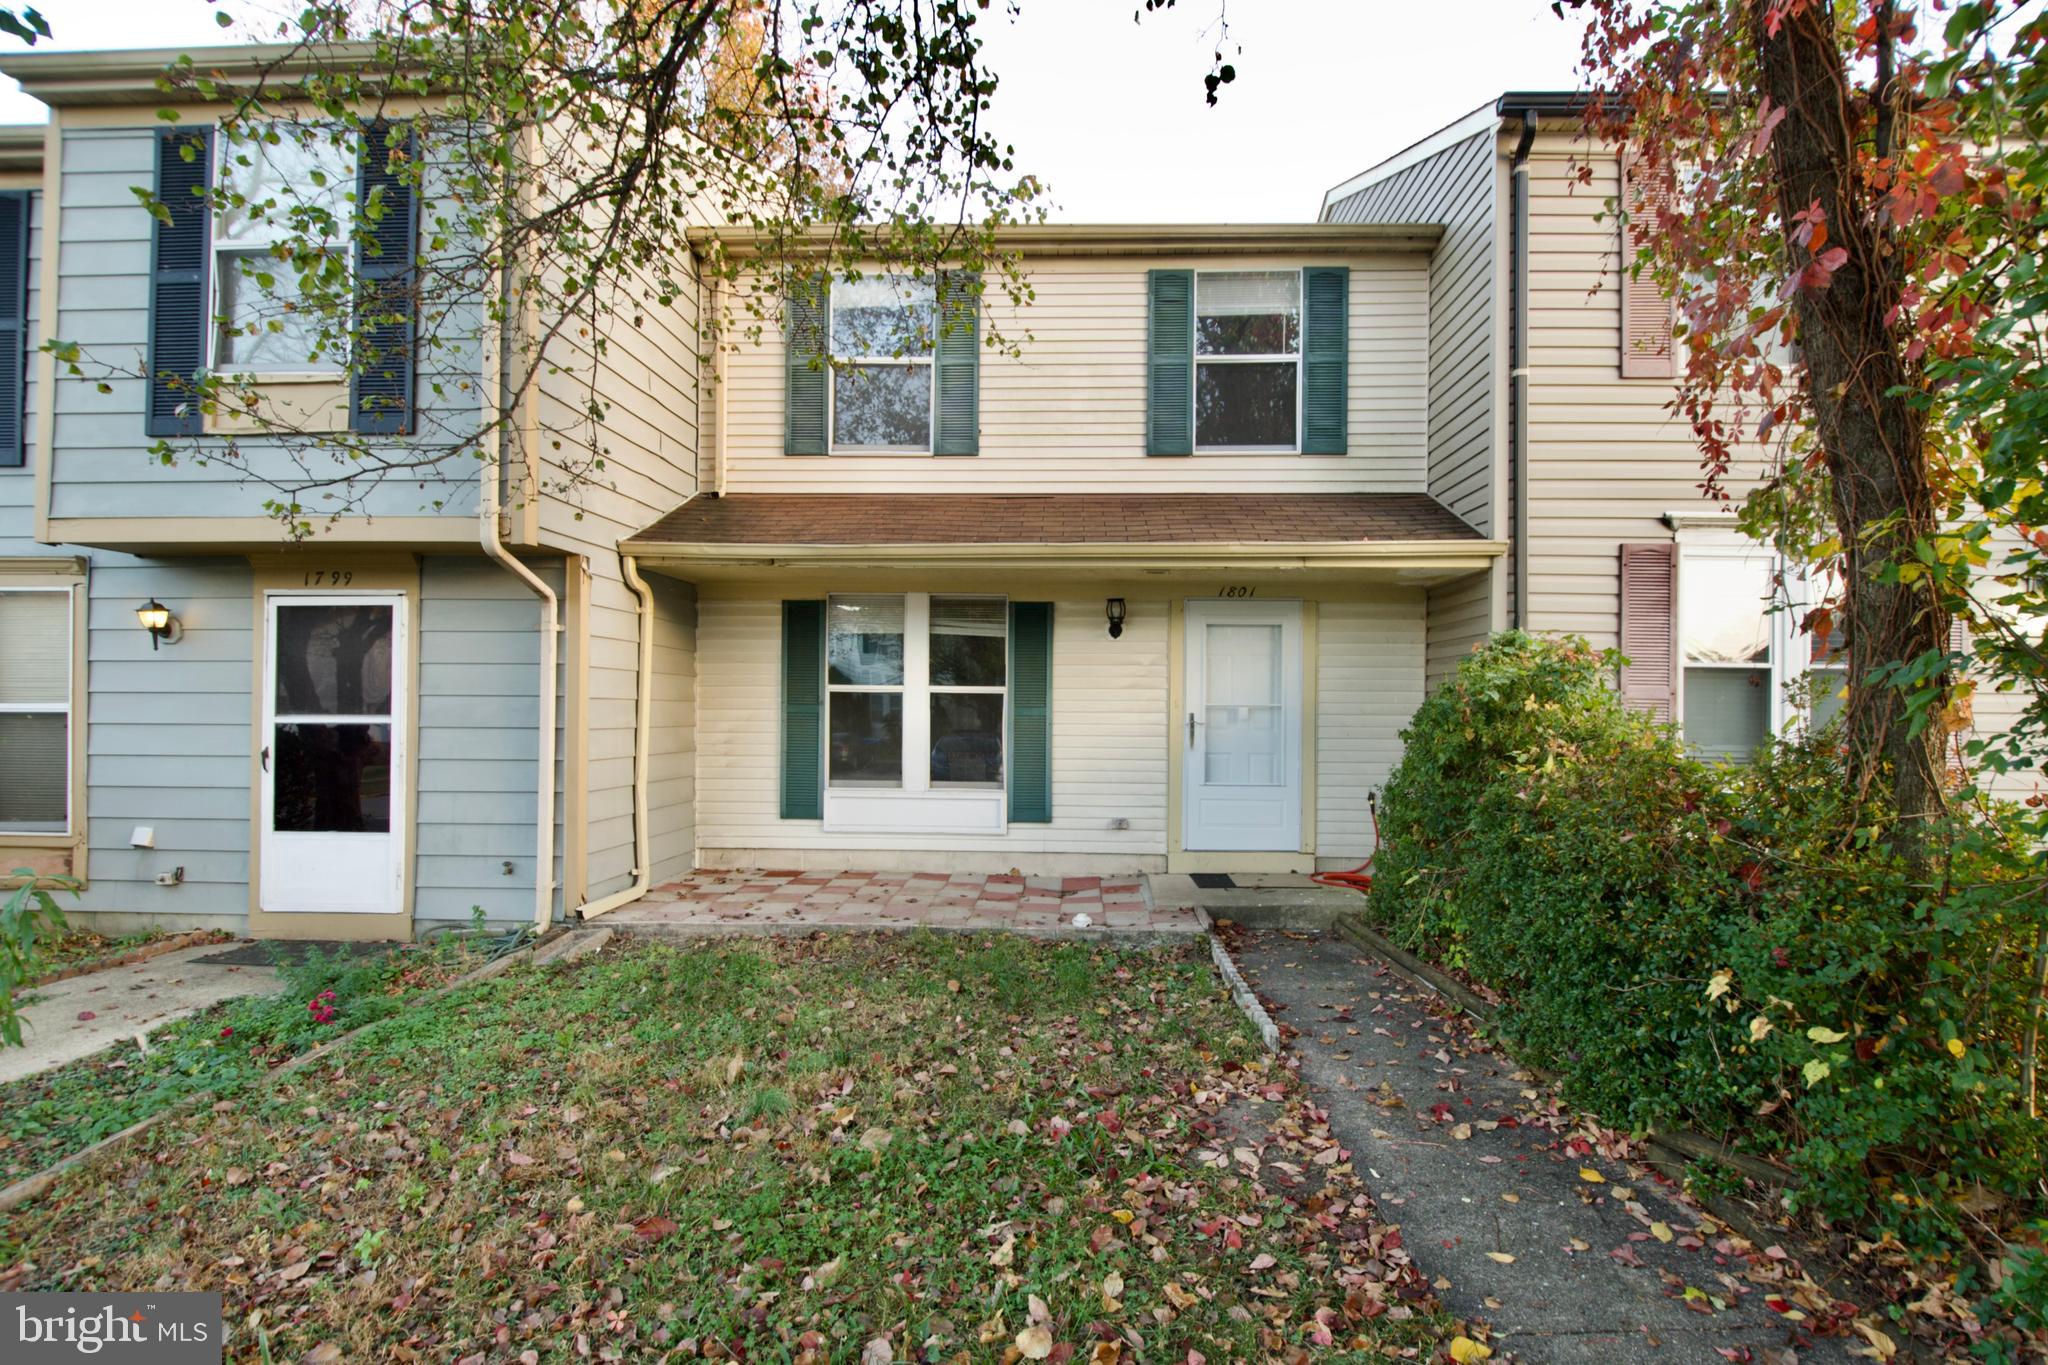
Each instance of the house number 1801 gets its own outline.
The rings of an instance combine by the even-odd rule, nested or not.
[[[1253,597],[1256,591],[1254,587],[1243,585],[1230,585],[1219,588],[1218,597],[1240,599]]]

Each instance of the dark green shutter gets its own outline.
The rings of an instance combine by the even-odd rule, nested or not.
[[[1149,270],[1147,455],[1191,455],[1193,446],[1194,331],[1194,272],[1190,270]]]
[[[207,291],[211,209],[208,200],[213,159],[213,129],[157,129],[155,198],[168,217],[154,219],[148,362],[150,380],[144,433],[151,436],[196,435],[203,429],[194,385],[204,365],[206,328],[210,324]]]
[[[413,431],[417,302],[416,298],[417,196],[407,168],[415,154],[414,131],[379,120],[363,124],[358,157],[357,204],[366,210],[374,201],[381,212],[377,220],[360,225],[355,250],[356,290],[355,350],[350,377],[351,427],[360,434],[406,434]]]
[[[940,333],[935,343],[936,401],[934,453],[940,455],[978,455],[979,275],[965,272],[948,272],[940,277]]]
[[[1050,823],[1052,818],[1049,716],[1052,675],[1052,603],[1013,602],[1010,607],[1010,689],[1009,818],[1010,823]]]
[[[829,451],[827,425],[827,384],[829,375],[824,356],[829,294],[827,276],[815,275],[792,278],[787,288],[784,308],[785,370],[785,455],[825,455]]]
[[[0,192],[0,468],[21,466],[25,463],[24,406],[27,355],[26,350],[27,267],[31,203],[29,190]]]
[[[1347,454],[1348,412],[1348,267],[1312,267],[1303,271],[1303,454]]]
[[[821,600],[782,602],[783,703],[780,816],[785,819],[822,819],[824,692],[825,604]]]

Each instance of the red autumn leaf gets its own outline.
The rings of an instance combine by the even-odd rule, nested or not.
[[[88,1010],[78,1012],[77,1019],[82,1022],[95,1020],[97,1016],[95,1012]]]
[[[656,1240],[670,1235],[678,1231],[678,1223],[664,1215],[654,1214],[637,1219],[632,1225],[635,1235],[644,1240]]]

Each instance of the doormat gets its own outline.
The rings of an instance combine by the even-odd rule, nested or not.
[[[316,952],[328,957],[364,958],[392,951],[401,946],[395,942],[328,941],[318,940],[259,940],[235,945],[221,952],[193,959],[197,963],[228,966],[254,966],[299,965]]]
[[[1236,884],[1230,874],[1196,873],[1189,876],[1191,880],[1198,889],[1236,889]]]

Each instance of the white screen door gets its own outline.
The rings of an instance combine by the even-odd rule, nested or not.
[[[260,862],[260,906],[270,912],[397,913],[403,909],[400,838],[404,817],[405,600],[403,594],[272,595],[266,599],[268,652],[264,690],[264,723],[260,761],[262,835]]]
[[[1187,707],[1179,739],[1183,746],[1183,847],[1190,850],[1298,851],[1300,844],[1302,662],[1300,603],[1190,600],[1186,606],[1185,688]]]

